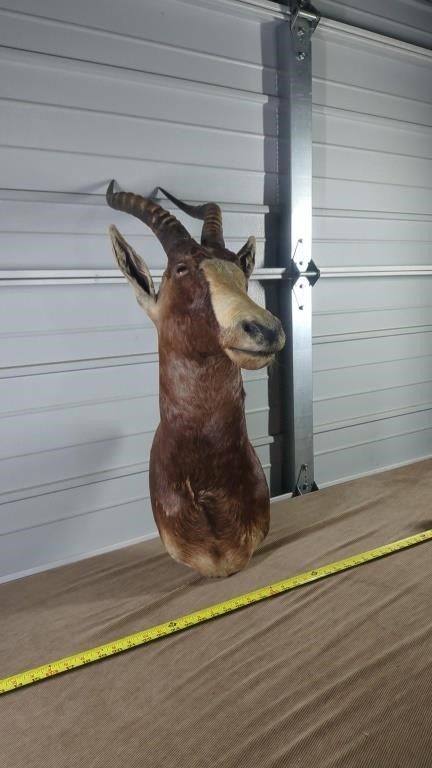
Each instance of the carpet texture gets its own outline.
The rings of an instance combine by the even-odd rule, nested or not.
[[[3,768],[343,768],[432,768],[432,541],[357,568],[133,651],[0,698],[0,761]],[[168,558],[158,539],[0,586],[0,677],[86,649],[326,563],[432,528],[432,461],[428,460],[273,505],[271,532],[246,570],[226,580],[207,581]]]

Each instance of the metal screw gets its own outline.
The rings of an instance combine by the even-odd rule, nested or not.
[[[299,52],[296,57],[298,61],[302,61],[306,58],[306,54],[303,52]]]
[[[304,29],[300,27],[297,31],[297,35],[299,38],[303,38],[305,34],[305,33]]]

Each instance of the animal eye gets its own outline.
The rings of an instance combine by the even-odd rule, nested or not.
[[[180,277],[187,273],[188,269],[186,265],[182,263],[181,263],[176,266],[175,271],[175,275],[179,277]]]

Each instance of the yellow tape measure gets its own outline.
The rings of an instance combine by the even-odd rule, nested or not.
[[[198,611],[96,647],[20,673],[0,680],[0,695],[8,692],[66,672],[123,652],[232,612],[263,600],[335,574],[342,572],[405,549],[432,539],[432,529],[412,536],[344,559],[300,574],[202,609]]]

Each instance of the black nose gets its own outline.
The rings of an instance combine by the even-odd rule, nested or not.
[[[243,330],[256,341],[263,342],[263,341],[270,346],[274,345],[278,338],[278,330],[253,321],[243,321],[242,326]]]

